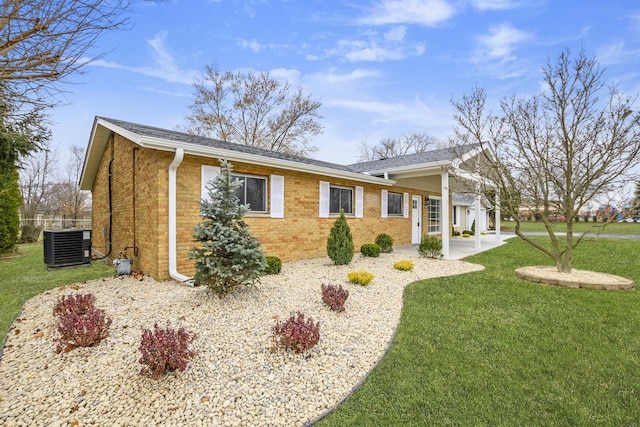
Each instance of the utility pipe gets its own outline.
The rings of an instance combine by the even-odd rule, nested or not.
[[[184,150],[181,148],[176,148],[175,156],[169,167],[168,171],[169,179],[168,187],[169,197],[169,204],[168,208],[169,214],[168,222],[169,232],[169,274],[171,278],[180,282],[185,282],[189,283],[190,278],[182,274],[177,271],[177,238],[176,234],[177,226],[176,224],[177,220],[177,187],[176,183],[177,169],[182,162],[184,157]]]

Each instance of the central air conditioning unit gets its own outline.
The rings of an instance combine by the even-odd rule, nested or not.
[[[49,270],[66,267],[77,266],[89,266],[91,259],[91,230],[74,230],[46,230],[43,232],[44,238],[44,262],[47,266]]]

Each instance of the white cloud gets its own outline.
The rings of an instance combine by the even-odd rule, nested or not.
[[[361,24],[370,25],[401,24],[415,24],[427,26],[435,26],[450,19],[454,13],[454,9],[446,0],[380,0],[376,5],[369,15],[360,18],[357,22]]]
[[[299,81],[301,74],[299,70],[293,69],[279,68],[269,70],[269,75],[273,78],[277,80],[284,81],[288,82],[292,84]]]
[[[360,81],[381,76],[380,73],[376,71],[360,69],[355,69],[348,73],[342,74],[335,73],[335,69],[331,69],[326,73],[316,73],[309,75],[312,79],[322,85],[332,85],[349,83],[350,84]]]
[[[637,59],[640,55],[640,49],[627,49],[625,42],[620,40],[620,41],[613,42],[597,50],[595,55],[599,63],[603,65],[612,65],[626,62],[632,59],[637,61]]]
[[[513,9],[521,6],[523,3],[522,1],[514,0],[472,0],[471,3],[474,8],[481,10],[500,10]]]
[[[391,60],[400,60],[410,56],[419,56],[423,54],[426,49],[424,43],[416,43],[408,45],[398,43],[394,40],[390,40],[383,38],[376,40],[370,40],[352,40],[342,39],[337,41],[334,47],[326,50],[323,56],[307,56],[307,60],[317,60],[328,57],[335,56],[341,57],[350,63],[369,62],[381,62]]]
[[[165,40],[168,34],[167,32],[161,32],[156,34],[153,38],[147,41],[148,45],[152,48],[152,59],[153,65],[137,66],[124,65],[119,63],[100,59],[90,62],[90,65],[106,68],[118,69],[161,79],[169,82],[186,84],[191,85],[195,79],[199,78],[199,71],[190,69],[181,69],[177,66],[173,57],[165,46]]]
[[[407,31],[407,27],[403,25],[402,25],[395,27],[389,31],[384,34],[384,38],[389,41],[398,42],[403,41],[406,35]]]
[[[449,124],[451,120],[450,106],[436,105],[435,103],[429,105],[419,98],[409,103],[390,103],[379,101],[366,100],[344,99],[337,98],[323,101],[323,104],[329,106],[348,110],[369,115],[375,121],[381,123],[403,123],[415,128],[440,127],[444,124]]]
[[[478,47],[473,58],[474,62],[484,62],[497,60],[503,63],[512,61],[517,58],[514,53],[518,46],[535,38],[532,34],[515,28],[508,24],[502,24],[500,25],[491,27],[488,34],[477,37],[478,43]]]
[[[239,38],[238,43],[243,49],[247,49],[257,53],[264,49],[264,45],[260,44],[256,39],[248,40],[244,39],[240,39]]]

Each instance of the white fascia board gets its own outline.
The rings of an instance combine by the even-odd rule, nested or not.
[[[458,162],[463,163],[468,160],[476,156],[481,154],[488,147],[486,147],[481,144],[478,147],[465,153],[461,156],[455,160],[460,161]]]
[[[436,162],[412,165],[389,169],[379,172],[370,172],[373,174],[388,173],[388,175],[392,175],[396,178],[404,178],[419,177],[433,175],[439,175],[443,172],[445,167],[450,166],[450,161],[442,161],[440,162]]]
[[[104,150],[106,146],[111,129],[104,125],[108,123],[96,118],[93,125],[89,139],[82,170],[78,184],[81,190],[91,190]]]
[[[394,185],[396,181],[367,175],[362,173],[344,171],[310,164],[305,164],[293,161],[263,156],[231,150],[227,150],[214,147],[210,147],[142,135],[128,130],[114,124],[107,120],[96,118],[89,145],[93,143],[96,129],[100,125],[130,140],[143,148],[147,148],[173,152],[178,148],[182,148],[185,154],[208,157],[225,158],[231,161],[237,161],[259,165],[277,167],[283,169],[347,179],[360,182],[389,186]],[[102,153],[104,146],[99,152]]]
[[[281,169],[290,170],[347,179],[355,181],[388,186],[394,185],[395,181],[354,172],[342,171],[330,168],[309,164],[305,164],[293,161],[263,156],[231,150],[227,150],[214,147],[209,147],[163,139],[143,136],[139,138],[137,143],[143,147],[167,151],[175,151],[176,148],[182,148],[186,154],[208,157],[220,158],[224,158],[230,161],[236,161],[264,166],[276,167]]]

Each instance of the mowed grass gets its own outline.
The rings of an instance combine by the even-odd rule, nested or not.
[[[596,234],[600,233],[609,234],[640,234],[640,223],[621,223],[617,222],[603,223],[585,222],[582,221],[573,223],[573,229],[574,233],[582,233],[586,231]],[[533,231],[546,232],[543,222],[537,221],[521,221],[521,231]],[[554,231],[559,233],[566,232],[566,222],[552,223]],[[508,231],[515,231],[515,222],[502,221],[500,226]]]
[[[7,331],[25,302],[32,297],[44,291],[63,285],[82,282],[112,275],[114,274],[114,269],[101,262],[97,261],[92,262],[90,267],[78,267],[48,271],[43,259],[43,243],[20,245],[18,254],[9,258],[0,258],[0,344],[4,341]]]
[[[514,277],[513,270],[519,266],[551,264],[545,257],[518,239],[510,239],[508,244],[467,259],[486,266],[484,271],[458,276],[415,282],[405,289],[403,313],[398,331],[387,353],[358,390],[318,425],[327,426],[634,426],[640,425],[640,296],[638,291],[624,292],[552,288],[522,281]],[[640,241],[601,239],[592,239],[581,245],[575,256],[575,267],[621,275],[640,283]]]

